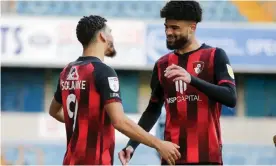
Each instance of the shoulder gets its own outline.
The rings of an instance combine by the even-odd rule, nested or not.
[[[217,52],[215,51],[219,48],[215,47],[214,47],[210,45],[208,45],[204,43],[201,48],[203,50],[207,50],[212,52],[213,51]]]
[[[117,77],[117,74],[115,70],[111,67],[101,62],[95,62],[91,64],[94,66],[94,73],[96,78],[114,77]]]
[[[228,59],[226,52],[224,51],[225,50],[219,47],[215,47],[208,45],[204,44],[203,50],[204,49],[208,49],[212,51],[214,51],[214,57],[217,61],[218,58],[219,60],[222,59]]]
[[[228,57],[226,53],[222,48],[216,47],[215,50],[215,60],[220,61],[226,61],[224,60],[228,61]]]
[[[71,63],[68,64],[64,67],[60,73],[60,78],[65,75],[68,74],[70,66]]]
[[[104,63],[100,62],[92,62],[93,67],[94,65],[95,70],[101,71],[105,72],[103,71],[115,71],[113,68]]]
[[[169,52],[169,53],[164,55],[157,60],[156,63],[157,64],[162,64],[168,62],[169,58],[169,56],[173,55],[175,53],[173,52]]]
[[[219,56],[225,56],[226,55],[226,51],[225,53],[224,49],[217,47],[215,49],[215,54]]]

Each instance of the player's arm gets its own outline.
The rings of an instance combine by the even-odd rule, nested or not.
[[[49,114],[54,118],[60,122],[64,123],[65,122],[64,117],[64,115],[62,109],[62,98],[60,86],[60,81],[58,81],[58,83],[56,91],[51,103],[49,110]]]
[[[154,67],[153,71],[150,85],[151,89],[151,96],[150,100],[146,109],[143,113],[138,123],[138,125],[142,127],[145,131],[149,132],[155,124],[160,116],[162,108],[164,102],[163,93],[163,89],[159,81],[158,76],[158,72],[157,63]],[[140,143],[136,141],[132,140],[129,140],[128,144],[127,142],[127,147],[130,146],[135,150],[138,146]]]
[[[130,138],[136,141],[138,141],[144,144],[153,148],[158,148],[159,143],[160,145],[160,140],[150,134],[144,130],[142,128],[127,117],[124,115],[122,104],[118,102],[114,102],[105,105],[105,109],[107,112],[111,120],[113,125],[116,129]]]
[[[150,147],[154,148],[159,152],[163,159],[167,161],[170,165],[175,165],[175,160],[178,160],[181,156],[181,155],[177,149],[181,147],[173,143],[165,141],[163,141],[155,137],[144,130],[142,128],[127,117],[124,115],[122,104],[119,102],[113,102],[105,105],[105,109],[109,116],[113,125],[116,129],[130,138],[136,141],[138,141]],[[127,164],[128,161],[124,160],[123,162],[121,158],[120,159],[123,165]]]
[[[196,77],[192,76],[191,75],[191,80],[190,84],[205,94],[209,97],[218,102],[229,107],[235,107],[237,98],[236,95],[236,90],[235,85],[234,74],[232,68],[231,68],[229,60],[223,49],[217,48],[215,52],[214,62],[214,66],[215,78],[216,84],[213,84]]]
[[[132,139],[140,142],[146,145],[154,148],[158,148],[157,146],[160,142],[160,140],[146,132],[139,126],[131,120],[124,114],[123,107],[121,103],[119,84],[119,81],[117,75],[115,71],[109,67],[105,66],[98,66],[96,72],[95,70],[96,86],[101,96],[101,100],[104,106],[104,110],[106,111],[110,118],[113,125],[116,129]],[[100,72],[103,71],[105,72]]]
[[[136,141],[138,141],[146,145],[156,149],[166,161],[170,164],[175,164],[175,160],[179,159],[181,156],[177,149],[179,146],[170,142],[163,141],[155,137],[144,130],[138,125],[131,120],[124,114],[123,107],[121,103],[120,95],[119,82],[116,72],[112,69],[106,66],[105,68],[94,68],[98,69],[94,72],[96,80],[96,87],[100,94],[101,98],[101,102],[103,105],[105,110],[110,118],[113,125],[116,129],[130,138]],[[101,75],[97,71],[103,71]],[[125,162],[121,162],[125,164]]]

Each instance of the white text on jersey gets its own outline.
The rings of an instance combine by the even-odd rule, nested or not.
[[[62,88],[62,90],[74,90],[79,89],[83,90],[86,89],[86,81],[82,80],[70,81],[61,81],[63,80],[60,81]]]
[[[170,104],[177,102],[175,101],[179,102],[192,101],[201,101],[200,97],[197,95],[186,95],[184,96],[179,96],[175,97],[167,98],[167,103]]]

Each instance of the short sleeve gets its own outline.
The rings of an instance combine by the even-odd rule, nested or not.
[[[215,51],[214,64],[215,72],[215,76],[216,84],[221,85],[219,84],[228,83],[234,85],[235,85],[235,78],[233,70],[228,57],[227,56],[224,50],[220,48],[217,48]]]
[[[59,103],[62,104],[62,97],[60,85],[60,80],[59,78],[56,90],[54,96],[55,100]]]
[[[111,68],[103,64],[96,69],[96,85],[97,89],[100,94],[101,98],[101,101],[104,105],[107,104],[114,102],[121,102],[120,86],[118,77],[114,69]]]
[[[151,88],[151,102],[164,102],[164,94],[162,86],[159,80],[158,73],[158,62],[157,62],[154,67],[153,69],[153,73],[152,74],[150,86]]]

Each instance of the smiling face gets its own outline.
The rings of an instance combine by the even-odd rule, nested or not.
[[[171,50],[180,49],[186,46],[190,41],[192,35],[193,35],[196,24],[188,21],[178,20],[172,20],[166,19],[164,26],[165,25],[166,40],[167,48]]]

